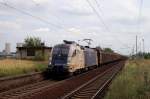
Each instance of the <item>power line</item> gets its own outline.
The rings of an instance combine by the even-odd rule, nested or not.
[[[93,12],[97,15],[99,19],[104,26],[107,31],[111,31],[109,29],[103,20],[101,16],[92,4],[91,4],[89,0],[86,0],[91,8],[92,8]]]
[[[21,13],[32,17],[45,23],[58,28],[64,28],[62,26],[58,25],[57,25],[46,20],[39,17],[33,15],[27,12],[17,8],[6,3],[0,2],[0,4],[12,9],[13,9]]]
[[[99,11],[101,12],[102,15],[103,13],[103,12],[100,6],[100,5],[97,0],[95,0],[95,2]],[[115,38],[128,48],[130,48],[130,47],[121,41],[116,37]],[[108,27],[108,26],[107,25],[107,27]],[[109,30],[110,30],[110,29],[109,28]]]
[[[59,22],[60,24],[65,22],[59,17],[53,14],[54,17],[58,20],[59,20]],[[38,3],[34,0],[29,0],[37,6],[37,7],[40,6],[40,3]]]
[[[102,17],[96,9],[91,3],[89,0],[86,0],[89,5],[92,9],[95,14],[97,15],[99,19],[102,23],[107,31],[110,32],[110,29],[109,28],[104,21]],[[116,37],[113,37],[120,42],[125,46],[128,48],[131,48],[129,46],[125,44]],[[102,13],[102,11],[97,1],[95,0],[97,5],[99,9],[99,11],[101,11]]]
[[[95,2],[98,8],[102,15],[103,12],[100,5],[97,0],[95,0]]]

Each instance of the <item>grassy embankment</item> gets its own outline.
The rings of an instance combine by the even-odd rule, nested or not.
[[[47,66],[48,62],[44,61],[37,61],[23,60],[7,59],[3,59],[5,60],[0,60],[0,77],[9,76],[17,75],[21,74],[25,74],[31,72],[36,72],[45,70],[45,69]]]
[[[126,64],[126,65],[123,70],[116,78],[117,79],[114,79],[105,98],[103,99],[150,99],[150,60],[136,60],[132,61],[128,61]]]

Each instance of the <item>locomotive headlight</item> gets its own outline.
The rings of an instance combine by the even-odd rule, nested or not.
[[[49,65],[51,65],[51,61],[49,61]]]
[[[50,55],[49,60],[49,65],[51,65],[52,57]]]
[[[69,62],[71,61],[68,61],[65,67],[67,70],[69,68],[71,63]]]
[[[71,56],[68,56],[67,64],[70,64],[71,60]]]
[[[65,67],[67,69],[68,69],[70,65],[70,61],[69,59]]]
[[[70,66],[71,62],[72,61],[68,60],[67,65],[68,66]]]

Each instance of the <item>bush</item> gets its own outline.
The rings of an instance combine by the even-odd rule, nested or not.
[[[43,51],[37,51],[35,56],[34,59],[35,60],[41,61],[45,60],[45,58],[42,52]]]
[[[150,69],[149,64],[150,66],[150,60],[146,60],[142,59],[143,60],[137,59],[139,60],[128,61],[124,69],[123,68],[123,72],[122,70],[119,76],[115,79],[110,87],[110,91],[109,91],[104,99],[150,99],[148,98],[147,98],[150,91],[150,84],[149,86],[150,80],[150,72],[149,74]]]

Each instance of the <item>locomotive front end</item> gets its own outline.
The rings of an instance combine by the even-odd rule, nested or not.
[[[51,73],[55,75],[61,75],[68,74],[69,73],[67,64],[68,62],[68,58],[70,47],[70,46],[65,44],[62,44],[54,46],[54,48],[52,50],[51,56],[49,61],[49,65],[48,68]]]

